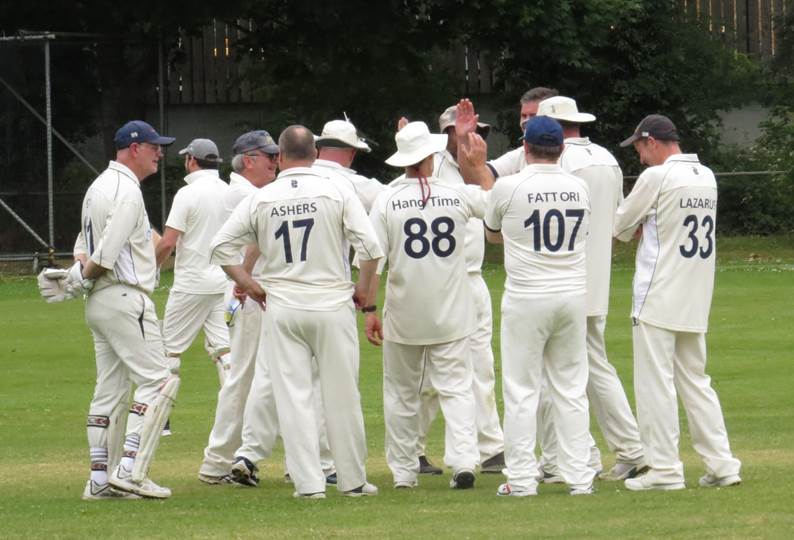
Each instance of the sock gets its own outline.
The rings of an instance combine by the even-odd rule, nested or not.
[[[108,457],[108,452],[107,448],[99,447],[90,447],[90,457],[91,463],[90,478],[93,482],[99,485],[104,485],[108,483],[107,469]]]
[[[128,471],[132,470],[139,446],[140,436],[136,433],[130,433],[125,440],[123,450],[123,455],[121,459],[121,466]]]

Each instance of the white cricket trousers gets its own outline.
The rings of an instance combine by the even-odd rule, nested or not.
[[[472,382],[472,389],[475,401],[478,448],[481,462],[504,451],[504,438],[495,398],[495,384],[494,361],[492,346],[492,309],[490,292],[480,272],[468,274],[475,305],[477,328],[469,338],[469,352],[473,375]],[[421,402],[419,413],[419,438],[417,455],[424,455],[427,434],[439,408],[438,394],[429,382],[425,380],[420,394]]]
[[[125,285],[113,285],[87,295],[85,319],[94,339],[97,375],[94,393],[89,409],[89,425],[87,429],[89,445],[93,447],[107,447],[107,429],[99,426],[102,422],[91,421],[91,417],[110,417],[113,411],[128,395],[131,381],[136,386],[126,425],[126,434],[140,433],[145,409],[154,402],[159,393],[159,389],[170,374],[166,361],[162,338],[154,304],[147,294],[136,288]]]
[[[334,311],[311,311],[295,309],[279,305],[271,300],[264,316],[265,353],[269,366],[289,472],[297,492],[303,494],[325,492],[326,480],[320,458],[320,439],[317,416],[313,402],[312,362],[315,357],[322,397],[328,441],[338,476],[337,488],[341,491],[348,491],[361,486],[366,482],[365,465],[367,454],[363,417],[358,386],[359,348],[354,306],[352,302]]]
[[[431,386],[437,391],[445,422],[445,450],[444,463],[455,471],[466,469],[474,470],[479,462],[475,422],[475,405],[472,390],[472,371],[468,353],[468,337],[454,342],[430,345],[407,345],[385,340],[383,346],[384,376],[384,411],[386,434],[386,458],[395,482],[414,482],[420,469],[416,454],[419,434],[420,389],[423,384],[423,378],[429,378]]]
[[[607,359],[605,341],[606,316],[588,316],[587,321],[587,347],[588,369],[587,396],[610,451],[616,454],[616,462],[635,464],[642,463],[644,456],[638,426],[628,401],[625,391],[615,368]],[[539,416],[544,469],[549,472],[556,472],[557,442],[551,415],[551,404],[547,391],[541,395],[541,412]],[[597,469],[601,469],[600,454],[593,441],[591,448],[589,467]]]
[[[204,347],[210,357],[214,360],[224,353],[229,352],[230,346],[229,330],[224,320],[225,306],[223,293],[215,294],[191,294],[171,290],[166,304],[163,325],[163,336],[166,350],[169,355],[181,355],[188,349],[202,328],[205,334]]]
[[[235,311],[231,319],[230,335],[231,347],[234,353],[227,379],[219,391],[214,423],[199,473],[211,476],[229,475],[235,455],[242,455],[255,463],[270,456],[278,431],[278,422],[276,408],[267,366],[263,350],[263,310],[253,301],[246,299]],[[231,286],[226,296],[226,306],[233,300]],[[249,421],[243,422],[247,414]],[[243,452],[237,452],[242,445]]]
[[[587,377],[585,295],[563,295],[543,297],[518,297],[505,292],[502,301],[501,347],[504,405],[505,409],[505,455],[508,481],[514,488],[536,490],[538,466],[534,453],[537,435],[537,414],[544,369],[547,377],[553,412],[553,422],[558,441],[558,465],[561,476],[571,488],[585,488],[591,485],[596,472],[587,466],[590,453],[589,417],[586,393]]]
[[[704,462],[707,472],[719,477],[740,474],[741,462],[732,455],[720,403],[705,369],[707,355],[706,350],[705,333],[671,331],[638,321],[633,330],[634,358],[634,383],[638,422],[648,464],[657,483],[673,483],[684,482],[683,465],[679,458],[679,442],[680,434],[677,395],[680,395],[686,413],[693,446]]]

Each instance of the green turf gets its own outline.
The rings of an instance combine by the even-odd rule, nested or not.
[[[82,319],[82,302],[47,305],[38,299],[33,278],[0,278],[1,357],[0,391],[0,538],[165,538],[406,537],[427,538],[584,537],[791,538],[794,527],[794,399],[791,392],[794,262],[791,236],[772,239],[721,239],[720,262],[711,319],[709,371],[722,401],[734,453],[744,462],[742,487],[704,490],[695,486],[703,467],[691,448],[683,415],[682,451],[689,490],[667,493],[631,493],[616,484],[600,482],[594,497],[569,497],[563,486],[542,486],[538,498],[504,500],[494,496],[501,475],[481,475],[474,490],[455,492],[446,487],[449,477],[421,478],[420,489],[395,492],[384,461],[380,351],[362,343],[361,386],[370,453],[368,464],[370,479],[382,489],[378,498],[346,499],[331,491],[325,501],[297,501],[290,498],[292,488],[282,482],[282,450],[261,467],[264,480],[258,489],[205,486],[195,478],[213,418],[217,384],[215,371],[197,342],[183,360],[183,384],[173,418],[175,435],[163,440],[151,476],[175,492],[169,501],[83,502],[80,498],[88,468],[84,423],[93,385],[94,367],[90,335]],[[611,359],[617,367],[632,401],[630,328],[627,316],[630,302],[631,249],[616,252],[607,340]],[[485,271],[497,309],[504,276],[500,265],[488,264]],[[440,463],[443,450],[442,423],[437,421],[430,438],[429,455]],[[597,429],[593,430],[609,466],[611,459]],[[167,291],[161,288],[154,298],[162,308]]]

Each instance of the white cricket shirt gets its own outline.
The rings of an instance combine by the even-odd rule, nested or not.
[[[565,172],[556,164],[531,164],[518,174],[502,178],[494,186],[485,217],[485,226],[493,232],[501,231],[504,241],[506,278],[505,291],[516,296],[530,297],[586,293],[585,245],[589,223],[590,205],[586,186],[582,180]]]
[[[363,205],[350,190],[340,188],[310,168],[294,167],[280,173],[276,180],[239,204],[212,242],[212,263],[220,265],[239,265],[239,249],[254,242],[258,245],[264,260],[260,282],[268,295],[268,302],[274,302],[289,308],[313,311],[334,311],[352,301],[354,287],[346,272],[347,253],[342,249],[343,239],[347,239],[363,261],[382,258],[382,252]]]
[[[483,220],[479,218],[471,218],[466,226],[465,247],[466,266],[469,273],[480,273],[483,263],[485,244]],[[441,182],[454,185],[466,185],[460,172],[459,165],[449,151],[445,150],[434,155],[434,169],[433,176]]]
[[[631,239],[638,225],[642,225],[642,236],[636,253],[636,268],[633,285],[632,317],[649,324],[674,331],[706,332],[713,290],[716,253],[715,233],[717,206],[717,190],[715,178],[711,170],[701,164],[696,154],[676,154],[668,158],[664,164],[646,169],[640,176],[631,192],[617,210],[613,234],[620,240],[627,241]]]
[[[619,204],[623,199],[623,175],[618,163],[608,150],[591,142],[586,138],[566,138],[564,149],[559,161],[563,170],[584,180],[588,188],[591,210],[586,248],[587,316],[602,316],[608,313],[614,216]]]
[[[527,165],[523,144],[519,147],[507,152],[498,158],[487,162],[488,165],[494,173],[495,178],[499,178],[515,174],[523,170]]]
[[[219,266],[209,264],[209,243],[224,223],[227,216],[224,201],[229,188],[228,184],[221,180],[216,169],[202,169],[189,174],[184,179],[187,185],[179,189],[175,195],[166,225],[181,232],[176,244],[173,291],[192,294],[214,294],[223,293],[228,283],[225,274]]]
[[[397,343],[420,345],[444,343],[466,337],[474,330],[476,323],[470,281],[467,274],[464,250],[467,224],[470,218],[483,216],[487,196],[479,187],[444,183],[430,177],[430,198],[423,208],[421,189],[417,178],[403,178],[392,183],[389,189],[380,194],[373,205],[370,217],[389,263],[384,309],[384,338]]]
[[[369,213],[376,197],[386,187],[375,179],[365,177],[357,174],[354,170],[344,167],[338,163],[332,161],[320,159],[316,159],[312,166],[317,168],[319,173],[341,179],[351,188],[364,206],[365,210]]]
[[[229,188],[224,198],[224,202],[227,218],[244,199],[256,193],[259,189],[244,177],[238,173],[232,172],[230,176]],[[260,256],[255,263],[251,273],[255,279],[259,279],[264,262],[262,257]],[[242,248],[240,252],[240,264],[243,261],[246,249]]]
[[[156,263],[150,223],[146,212],[138,178],[129,168],[115,161],[110,161],[108,167],[89,187],[83,200],[82,213],[82,232],[87,252],[94,263],[109,270],[98,278],[92,290],[93,293],[113,284],[125,284],[136,287],[149,294],[153,291],[156,273]]]

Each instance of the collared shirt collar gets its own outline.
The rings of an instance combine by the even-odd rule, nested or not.
[[[565,139],[564,142],[565,145],[587,145],[591,144],[591,143],[588,137],[571,137]]]
[[[555,172],[562,171],[561,167],[557,164],[537,163],[528,164],[525,170],[531,170],[537,172]]]
[[[316,170],[314,170],[310,167],[293,167],[279,173],[276,180],[278,180],[284,177],[295,175],[306,175],[319,176]]]
[[[699,160],[697,154],[686,154],[681,153],[677,154],[673,154],[666,159],[664,163],[666,164],[671,161],[697,162],[699,163]]]
[[[189,185],[197,180],[208,178],[219,178],[219,171],[216,169],[200,169],[189,174],[184,177],[184,181]]]
[[[435,154],[435,158],[444,160],[453,166],[457,169],[459,169],[459,165],[454,156],[447,150]]]
[[[236,172],[232,172],[230,175],[230,183],[229,181],[230,186],[241,184],[248,184],[253,185],[248,179]]]
[[[358,174],[354,170],[347,168],[336,162],[319,158],[314,161],[314,165],[325,167],[351,174]]]
[[[114,160],[111,160],[108,165],[108,169],[112,169],[120,172],[132,180],[140,187],[140,179],[126,166],[121,163]]]

